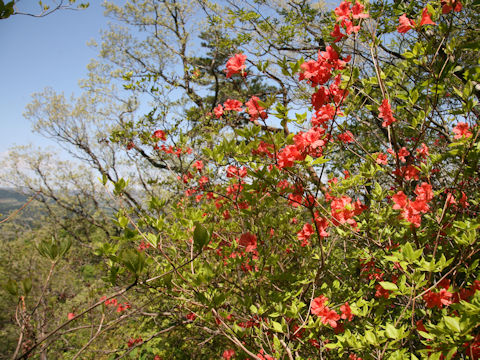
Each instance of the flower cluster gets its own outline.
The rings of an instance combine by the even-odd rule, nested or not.
[[[336,311],[329,308],[325,304],[329,299],[322,295],[312,300],[311,306],[311,310],[312,314],[317,315],[321,320],[324,325],[329,325],[333,328],[337,328],[337,322],[341,317]],[[345,318],[350,317],[346,312]],[[344,308],[347,312],[351,310]],[[348,303],[346,306],[349,308]]]
[[[422,184],[417,186],[415,192],[417,198],[413,201],[409,200],[403,191],[398,192],[391,197],[394,203],[393,209],[397,210],[401,210],[401,214],[403,218],[412,224],[416,227],[420,227],[421,221],[421,213],[427,213],[430,209],[428,203],[432,200],[434,195],[430,184],[423,182]]]
[[[134,346],[136,344],[141,344],[143,341],[144,340],[140,337],[135,339],[132,338],[131,337],[127,343],[128,348],[130,348]]]
[[[218,119],[225,115],[227,111],[232,112],[241,112],[245,110],[241,101],[233,99],[228,99],[222,104],[218,104],[214,109],[214,116]],[[247,107],[246,111],[248,112],[251,121],[255,122],[259,117],[264,120],[268,117],[268,115],[263,107],[259,105],[260,99],[256,96],[252,96],[245,104]]]
[[[131,306],[128,302],[123,303],[119,303],[116,298],[111,299],[107,299],[106,296],[104,296],[99,300],[104,301],[105,306],[109,306],[116,307],[116,312],[122,312],[132,307]]]
[[[393,116],[393,115],[388,99],[384,99],[382,102],[381,106],[378,108],[379,112],[379,118],[384,119],[384,121],[382,124],[383,127],[387,127],[391,125],[392,123],[396,121],[396,120]]]
[[[414,28],[416,25],[415,21],[407,17],[406,14],[404,14],[400,16],[399,21],[399,25],[397,29],[398,32],[403,34]],[[437,25],[432,20],[428,11],[425,7],[422,12],[422,17],[419,26],[430,25]]]
[[[357,1],[355,3],[352,8],[352,3],[348,1],[343,1],[335,10],[336,19],[339,24],[336,24],[333,31],[330,35],[334,38],[334,42],[338,42],[344,37],[352,33],[357,33],[360,29],[360,25],[354,25],[354,22],[363,19],[370,17],[368,13],[364,12],[364,6]],[[345,30],[346,34],[342,34],[340,27],[341,27]]]
[[[233,75],[239,73],[240,73],[245,76],[245,71],[246,67],[245,63],[247,56],[241,53],[237,53],[239,54],[236,54],[227,61],[226,68],[226,77],[229,78]]]
[[[454,139],[459,139],[464,138],[462,137],[468,138],[472,136],[472,134],[469,129],[469,125],[467,123],[461,122],[460,122],[452,130],[454,133],[455,134]]]

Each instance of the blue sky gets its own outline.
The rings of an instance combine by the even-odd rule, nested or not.
[[[93,0],[85,11],[58,11],[43,18],[36,18],[18,15],[0,21],[0,67],[1,71],[0,90],[0,155],[5,153],[12,145],[25,145],[31,143],[37,146],[46,147],[54,144],[50,141],[45,139],[41,136],[32,132],[30,122],[23,117],[25,106],[30,102],[31,94],[41,91],[46,87],[51,87],[59,92],[64,92],[68,98],[72,93],[79,94],[78,80],[86,75],[86,67],[90,60],[96,56],[95,49],[88,47],[87,42],[92,39],[100,40],[100,29],[106,29],[109,20],[103,16],[103,10],[100,0]],[[33,6],[32,11],[38,11],[37,1],[28,0],[20,2],[21,6],[30,2]]]

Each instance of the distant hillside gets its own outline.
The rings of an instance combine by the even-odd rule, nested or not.
[[[0,188],[0,218],[4,218],[6,214],[8,214],[24,205],[28,200],[29,198],[13,189],[5,188]]]

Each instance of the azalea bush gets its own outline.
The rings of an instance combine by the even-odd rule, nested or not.
[[[113,131],[110,140],[122,145],[125,152],[149,153],[149,163],[164,171],[169,180],[163,195],[147,196],[146,210],[122,205],[115,218],[122,234],[97,245],[96,254],[105,257],[110,284],[123,287],[116,295],[100,299],[97,306],[122,308],[124,343],[118,346],[123,355],[138,358],[320,359],[480,359],[480,295],[478,231],[479,225],[479,121],[480,69],[477,34],[480,2],[456,0],[423,2],[343,2],[324,16],[324,42],[303,59],[300,48],[288,48],[277,35],[270,43],[288,49],[289,57],[265,60],[260,53],[246,47],[246,35],[226,43],[232,46],[222,65],[223,77],[208,78],[201,66],[190,68],[187,80],[218,88],[213,97],[194,97],[181,122],[145,120]],[[235,22],[266,26],[261,15],[233,8],[228,19],[214,18],[228,28]],[[111,181],[104,175],[103,182],[115,201],[127,203],[128,180]],[[146,86],[151,77],[132,80],[132,74],[122,77],[127,90]],[[72,316],[70,321],[82,321],[82,314]],[[216,9],[202,2],[211,15]],[[126,303],[117,294],[131,296]],[[220,85],[232,91],[220,93]]]
[[[289,358],[409,359],[480,358],[478,254],[478,160],[480,153],[477,103],[479,66],[471,51],[479,46],[465,28],[474,24],[476,3],[444,2],[405,4],[369,4],[343,2],[334,10],[329,43],[315,58],[279,64],[284,74],[296,76],[310,104],[299,111],[287,107],[273,97],[228,98],[203,116],[219,122],[240,117],[250,122],[204,136],[204,148],[197,148],[186,140],[183,146],[172,149],[168,132],[152,133],[156,149],[191,164],[176,175],[184,194],[164,215],[141,219],[134,233],[144,247],[137,255],[137,264],[148,263],[148,267],[129,268],[141,279],[152,271],[170,274],[148,286],[165,293],[164,301],[152,307],[180,306],[191,329],[224,339],[224,358],[284,359]],[[247,54],[238,52],[225,63],[226,78],[243,80],[269,70],[269,64],[250,68]],[[127,234],[133,224],[124,220]]]

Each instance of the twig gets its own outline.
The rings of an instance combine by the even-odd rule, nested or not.
[[[262,360],[259,357],[247,349],[236,337],[232,337],[227,334],[221,329],[220,328],[221,333],[231,341],[234,343],[250,356],[256,360]],[[229,330],[232,331],[230,328],[223,320],[218,314],[215,309],[212,308],[212,312],[216,318],[221,322],[219,323]]]
[[[97,332],[91,338],[75,355],[72,359],[73,360],[77,359],[80,354],[92,343],[99,334],[102,328],[105,317],[105,315],[103,312],[102,316]]]

